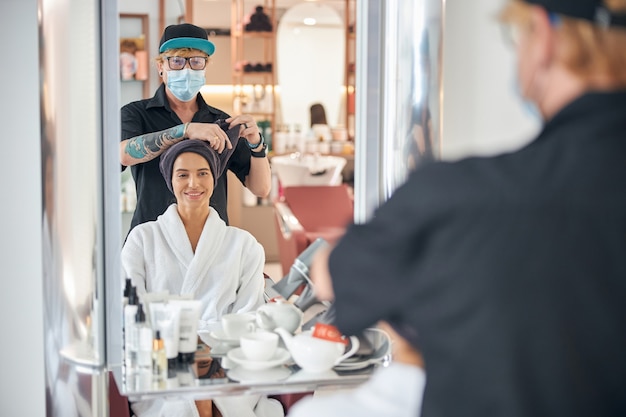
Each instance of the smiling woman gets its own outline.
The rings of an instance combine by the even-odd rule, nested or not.
[[[175,144],[162,154],[159,167],[169,189],[174,193],[176,200],[157,220],[140,224],[131,231],[122,250],[122,266],[125,273],[136,287],[140,300],[147,293],[165,291],[172,295],[189,296],[200,302],[200,318],[198,330],[203,331],[218,329],[223,314],[251,312],[264,303],[263,293],[264,283],[263,269],[265,260],[263,248],[249,232],[228,226],[222,221],[218,214],[208,203],[218,177],[223,171],[233,151],[229,149],[219,154],[205,141],[190,139]],[[181,415],[191,407],[196,407],[192,399],[184,400],[187,404],[173,404],[165,398],[153,401],[141,401],[133,405],[134,412],[140,416],[150,416],[155,402]],[[236,134],[230,138],[237,145],[239,126],[228,131]],[[180,360],[193,362],[193,357],[179,356]],[[199,410],[206,404],[197,404]],[[220,410],[225,415],[226,410]]]
[[[176,198],[179,213],[200,213],[200,220],[204,215],[208,215],[209,209],[208,201],[213,191],[214,185],[214,177],[206,159],[194,152],[186,152],[179,155],[174,164],[171,180],[172,190]],[[199,233],[189,237],[194,252],[199,238]]]

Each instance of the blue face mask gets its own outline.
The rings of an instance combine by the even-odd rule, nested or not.
[[[188,68],[183,68],[185,69],[175,71],[173,70],[167,71],[167,86],[168,88],[176,98],[184,102],[194,99],[201,88],[205,83],[205,74],[204,70],[192,70]]]
[[[516,96],[522,104],[523,107],[526,113],[531,116],[531,118],[538,122],[542,123],[544,122],[543,117],[537,105],[531,100],[524,97],[521,91],[521,87],[519,82],[519,78],[516,73],[513,79],[513,89]]]

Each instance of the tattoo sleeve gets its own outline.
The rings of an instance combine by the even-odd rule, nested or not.
[[[162,131],[144,134],[129,139],[126,146],[126,153],[135,159],[148,161],[153,159],[162,153],[166,148],[179,141],[184,138],[185,124],[181,124]]]

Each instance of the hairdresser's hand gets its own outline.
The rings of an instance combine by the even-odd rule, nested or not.
[[[225,120],[229,125],[229,129],[240,124],[240,132],[239,136],[244,138],[248,141],[250,145],[254,145],[258,144],[261,140],[260,133],[257,124],[252,116],[244,114],[229,118]]]
[[[424,361],[421,353],[399,334],[395,330],[390,324],[384,321],[380,321],[377,325],[378,328],[388,333],[392,342],[392,353],[394,362],[397,362],[417,366],[423,369],[424,367]]]
[[[220,128],[219,124],[213,123],[192,122],[188,125],[185,133],[185,137],[191,139],[197,139],[207,141],[213,149],[220,153],[225,149],[232,149],[232,145],[226,133]]]
[[[310,278],[314,285],[314,295],[321,301],[334,301],[334,294],[331,277],[328,266],[328,260],[331,250],[329,247],[325,247],[318,250],[315,254],[312,261],[310,271]]]

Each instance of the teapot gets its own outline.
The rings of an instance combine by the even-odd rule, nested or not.
[[[359,342],[358,338],[350,335],[351,347],[348,352],[345,352],[345,344],[338,342],[318,338],[313,336],[311,331],[307,331],[294,336],[290,332],[283,328],[278,327],[273,330],[280,335],[284,343],[297,365],[305,371],[318,373],[327,372],[342,361],[353,355],[359,349]]]
[[[303,312],[291,303],[281,300],[267,303],[259,307],[256,312],[256,321],[258,326],[263,329],[271,331],[278,327],[282,328],[293,334],[294,332],[298,330],[302,322],[303,316]]]

